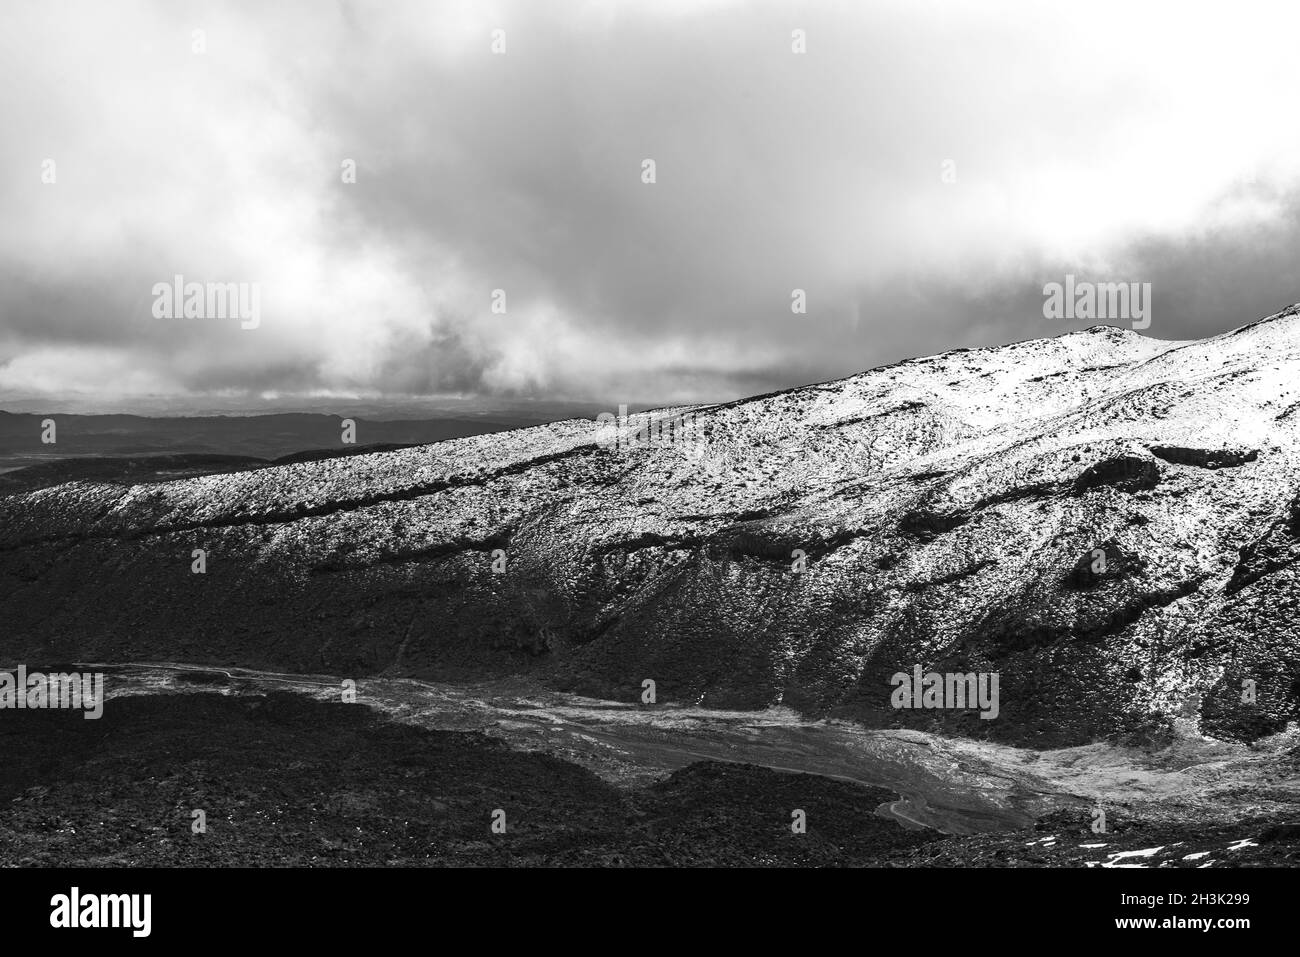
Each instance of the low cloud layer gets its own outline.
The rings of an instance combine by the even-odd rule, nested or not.
[[[1048,335],[1091,324],[1044,319],[1042,286],[1065,277],[1153,284],[1152,337],[1180,340],[1225,331],[1299,300],[1300,192],[1292,42],[1300,10],[1284,4],[1223,7],[1022,4],[643,2],[532,3],[17,3],[8,4],[0,48],[0,122],[0,398],[172,396],[178,409],[210,406],[231,397],[452,395],[665,403],[723,399],[841,375],[912,355]],[[154,317],[152,287],[180,274],[190,281],[260,283],[261,323]],[[792,289],[806,290],[807,314],[791,313]],[[655,160],[656,183],[642,182],[643,160]],[[505,314],[491,311],[495,289],[505,290]]]

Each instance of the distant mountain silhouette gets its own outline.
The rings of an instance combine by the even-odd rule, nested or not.
[[[550,418],[523,414],[502,414],[379,421],[353,416],[357,434],[353,445],[341,444],[343,416],[314,413],[282,413],[246,416],[155,417],[132,415],[79,415],[0,412],[0,470],[77,457],[173,455],[235,455],[271,460],[292,454],[325,450],[349,451],[364,446],[421,444],[538,424]],[[56,443],[42,443],[42,421],[55,420]]]

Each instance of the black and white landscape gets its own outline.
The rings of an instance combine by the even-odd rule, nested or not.
[[[157,470],[68,481],[56,466],[34,466],[5,476],[20,489],[0,499],[7,654],[53,671],[103,671],[109,690],[100,720],[85,723],[59,711],[8,712],[3,728],[18,763],[1,816],[7,851],[25,863],[512,863],[1112,864],[1135,851],[1182,867],[1295,862],[1300,667],[1294,621],[1300,567],[1299,308],[1208,340],[1170,343],[1104,325],[1050,338],[900,362],[844,379],[734,402],[540,426],[384,451],[224,466],[168,455]],[[985,680],[968,701],[899,697],[916,670]],[[223,816],[210,840],[190,834],[190,806]],[[509,841],[495,841],[488,818],[505,809]],[[806,836],[790,830],[794,809],[812,821]]]
[[[2,83],[0,324],[0,865],[35,866],[796,866],[1236,869],[1300,865],[1300,216],[1291,9],[1270,7],[1227,20],[1188,10],[892,3],[77,4],[10,7],[0,57],[41,96]]]

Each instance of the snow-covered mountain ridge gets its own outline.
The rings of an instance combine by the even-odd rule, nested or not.
[[[559,688],[636,701],[651,678],[659,700],[754,708],[777,702],[880,724],[909,724],[1046,746],[1119,733],[1157,733],[1180,715],[1214,736],[1252,738],[1281,730],[1300,712],[1300,582],[1300,306],[1206,341],[1165,342],[1110,327],[899,362],[844,379],[715,406],[634,415],[689,422],[682,441],[610,443],[610,428],[581,419],[407,449],[136,486],[76,482],[0,499],[0,660],[197,661],[352,675],[386,672],[453,680],[526,673]],[[892,709],[890,675],[918,666],[939,671],[1000,674],[1000,717],[987,722],[971,711]],[[193,550],[206,551],[206,574],[192,572]]]

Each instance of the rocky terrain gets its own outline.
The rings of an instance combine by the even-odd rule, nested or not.
[[[7,770],[0,788],[0,865],[325,866],[337,865],[621,866],[860,864],[937,839],[936,833],[905,830],[873,813],[889,793],[808,775],[783,774],[749,766],[697,764],[656,785],[630,793],[604,782],[587,770],[543,754],[522,754],[479,733],[426,731],[386,721],[366,707],[323,704],[289,692],[243,697],[211,695],[123,697],[100,722],[69,721],[63,712],[21,711],[0,723]],[[791,811],[802,808],[812,824],[803,835],[791,832]],[[504,810],[504,833],[492,831],[493,811]],[[204,811],[204,830],[196,832],[194,810]]]
[[[28,485],[0,499],[0,662],[168,660],[360,676],[398,674],[452,682],[525,674],[551,688],[636,702],[650,678],[660,701],[737,709],[782,703],[800,712],[1049,749],[1101,739],[1160,743],[1180,719],[1215,739],[1251,742],[1282,732],[1300,710],[1300,630],[1296,623],[1300,547],[1300,309],[1295,308],[1204,342],[1164,342],[1112,327],[901,362],[845,379],[720,405],[635,415],[625,430],[581,420],[365,454],[138,484],[128,477]],[[973,709],[904,710],[890,707],[890,675],[914,668],[1000,675],[1000,714],[986,721]],[[646,444],[633,441],[646,422],[687,416],[690,428]],[[206,551],[206,574],[191,572],[193,549]]]
[[[194,693],[161,692],[114,697],[98,722],[59,711],[10,711],[0,723],[6,773],[0,779],[0,866],[884,866],[1029,866],[1210,868],[1300,864],[1300,825],[1277,809],[1226,818],[1165,814],[1154,808],[1112,808],[1105,833],[1095,833],[1082,807],[1042,815],[1034,827],[947,836],[932,828],[904,828],[879,811],[896,793],[820,774],[795,773],[734,761],[698,760],[642,785],[620,786],[578,764],[541,751],[521,749],[478,730],[435,730],[397,721],[366,705],[321,701],[297,692],[242,690],[203,683]],[[504,832],[491,829],[496,811],[504,812]],[[803,812],[803,832],[792,829],[795,811]]]

